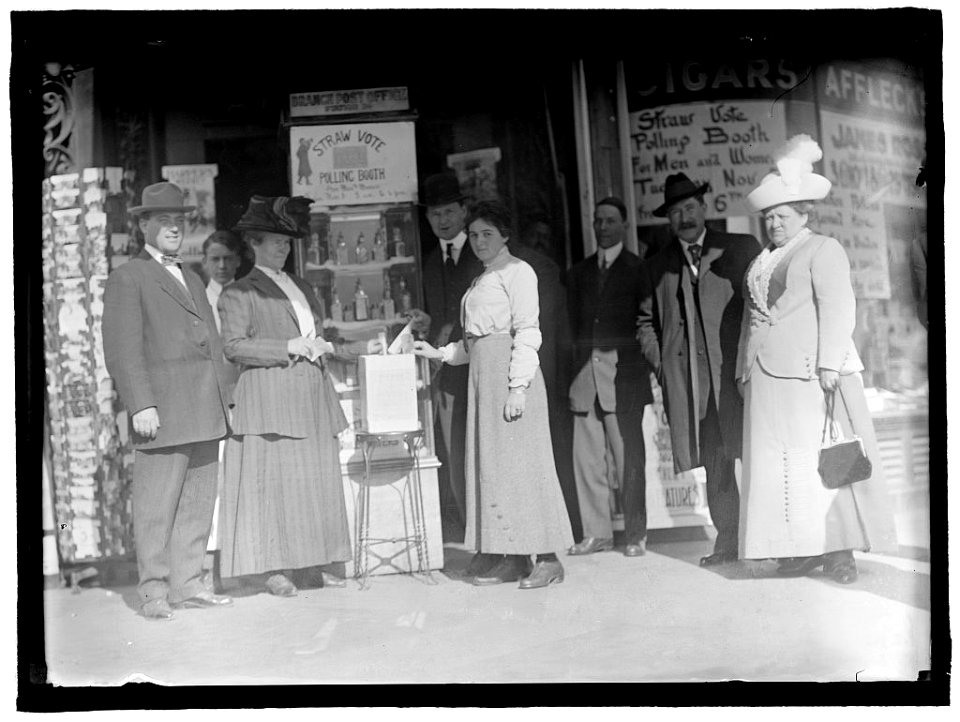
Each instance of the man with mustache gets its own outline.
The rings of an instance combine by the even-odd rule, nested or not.
[[[705,196],[710,184],[697,185],[683,173],[667,176],[664,203],[652,213],[668,219],[676,239],[646,262],[644,269],[652,292],[641,300],[637,334],[644,354],[661,386],[670,430],[675,472],[705,466],[708,506],[717,534],[713,552],[699,560],[704,567],[738,560],[739,495],[733,466],[741,451],[743,404],[736,384],[735,371],[743,303],[741,288],[748,265],[761,249],[752,235],[723,233],[707,229]]]

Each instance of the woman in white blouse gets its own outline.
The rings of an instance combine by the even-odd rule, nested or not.
[[[467,520],[465,543],[478,550],[477,564],[482,570],[473,580],[479,586],[520,580],[520,589],[539,588],[564,581],[564,570],[555,553],[572,545],[572,534],[555,467],[548,422],[547,399],[538,356],[541,341],[537,278],[531,266],[511,255],[507,247],[512,225],[509,210],[500,202],[481,202],[471,210],[467,223],[469,243],[486,268],[464,295],[461,308],[465,339],[437,349],[425,342],[415,343],[415,353],[453,365],[470,363],[470,378],[465,463]],[[537,557],[531,572],[531,554]]]
[[[779,574],[802,575],[821,568],[838,583],[851,583],[859,577],[852,550],[897,551],[892,519],[886,499],[883,471],[860,374],[863,368],[852,338],[857,314],[848,258],[840,242],[806,228],[815,201],[826,197],[832,185],[828,179],[812,172],[812,164],[823,156],[818,144],[803,134],[792,139],[777,161],[778,172],[769,174],[746,199],[752,208],[762,213],[769,244],[749,267],[745,279],[743,324],[736,373],[745,397],[743,464],[740,522],[740,558],[780,560]],[[860,435],[874,472],[870,479],[837,489],[825,488],[818,472],[818,454],[822,443],[828,401],[834,401],[834,415],[848,437]]]

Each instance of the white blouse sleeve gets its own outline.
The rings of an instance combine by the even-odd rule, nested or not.
[[[531,266],[524,262],[511,265],[509,273],[503,273],[504,284],[508,294],[511,318],[511,330],[513,334],[513,343],[508,375],[508,384],[510,388],[525,387],[529,385],[533,378],[539,365],[538,351],[542,342],[541,332],[539,326],[539,304],[537,276]]]
[[[469,363],[469,356],[465,348],[463,340],[449,343],[439,348],[441,355],[441,360],[450,365],[461,365]]]

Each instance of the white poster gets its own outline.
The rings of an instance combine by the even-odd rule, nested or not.
[[[827,111],[821,111],[823,172],[833,183],[830,196],[818,206],[817,218],[813,225],[821,233],[836,238],[843,244],[851,263],[851,275],[856,296],[865,299],[889,299],[891,294],[888,260],[887,222],[884,204],[911,207],[919,203],[915,182],[925,155],[925,132],[921,129]]]
[[[291,127],[290,143],[291,193],[308,197],[323,206],[410,202],[417,201],[417,175],[414,127],[412,122],[371,123]]]
[[[708,204],[707,217],[714,218],[750,215],[744,198],[774,166],[773,155],[785,143],[786,135],[783,105],[766,100],[756,101],[751,100],[675,105],[645,109],[630,114],[631,150],[638,224],[645,225],[663,223],[664,219],[654,216],[653,211],[663,203],[666,177],[681,172],[698,184],[710,182],[711,188],[705,198]]]
[[[163,166],[161,172],[164,179],[179,186],[185,193],[184,204],[196,206],[196,210],[187,214],[187,227],[184,241],[181,247],[181,253],[186,263],[199,263],[202,259],[202,245],[208,236],[216,230],[215,180],[218,174],[218,166],[214,164],[194,164],[190,165]]]

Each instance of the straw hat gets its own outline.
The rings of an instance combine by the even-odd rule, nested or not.
[[[829,179],[813,172],[813,163],[822,159],[823,155],[821,148],[811,137],[805,134],[793,136],[777,155],[776,165],[777,171],[770,173],[763,178],[759,186],[747,196],[747,202],[753,211],[761,211],[779,205],[793,202],[821,200],[828,195],[832,185]]]

